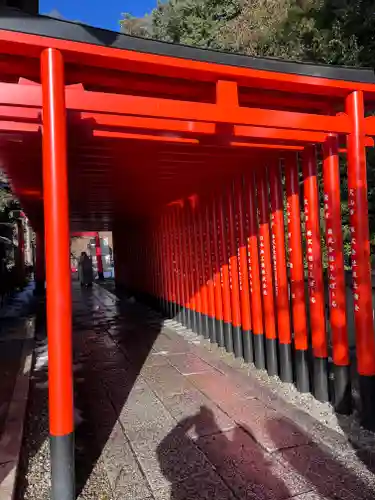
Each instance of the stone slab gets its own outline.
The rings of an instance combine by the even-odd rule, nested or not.
[[[151,425],[160,422],[174,421],[171,416],[162,403],[150,389],[147,389],[143,391],[131,391],[119,415],[119,419],[125,431],[136,432],[141,429],[146,428]]]
[[[163,398],[163,402],[174,418],[179,422],[189,417],[191,421],[191,426],[188,431],[188,435],[193,438],[215,434],[233,428],[235,425],[234,421],[209,399],[196,389],[192,389],[178,394]]]
[[[217,474],[212,470],[207,472],[190,477],[184,481],[171,484],[166,487],[158,489],[154,492],[154,496],[155,500],[235,500],[234,495]]]
[[[237,498],[257,500],[282,500],[307,491],[311,489],[303,477],[290,468],[284,466],[270,454],[266,452],[247,434],[238,427],[227,432],[196,440],[196,444],[206,455],[226,484],[230,485]]]
[[[200,358],[193,354],[187,353],[185,354],[181,354],[169,355],[168,358],[169,362],[183,375],[189,375],[208,372],[215,373],[221,373]]]
[[[235,404],[240,400],[247,399],[243,394],[244,390],[234,382],[232,378],[217,372],[213,373],[202,373],[188,376],[189,381],[193,384],[209,398],[218,403],[222,402],[226,404]]]
[[[159,442],[153,451],[148,444],[134,448],[137,458],[148,481],[152,490],[154,491],[172,484],[186,480],[190,477],[202,473],[208,473],[213,469],[205,456],[194,444],[187,436],[176,435],[180,430],[173,429],[163,440]]]
[[[172,340],[168,337],[162,333],[158,337],[154,343],[152,348],[153,352],[158,353],[164,353],[168,354],[171,353],[178,354],[182,354],[190,352],[190,347],[188,343],[182,341],[177,337],[176,339]]]
[[[151,492],[144,476],[136,460],[132,450],[119,424],[116,423],[106,443],[102,453],[102,458],[111,487],[114,492],[114,496],[125,498],[146,498],[151,496]]]
[[[142,377],[162,401],[174,395],[184,393],[185,391],[194,389],[194,386],[190,382],[188,378],[184,376],[174,367],[169,364],[168,365],[148,366],[142,368],[141,375]]]
[[[241,389],[229,376],[222,376],[210,375],[197,375],[188,378],[210,399],[224,411],[235,423],[241,427],[268,451],[271,452],[276,450],[309,442],[309,437],[298,428],[289,424],[288,419],[279,419],[277,412],[256,398],[246,399],[241,396]],[[274,431],[271,437],[269,430],[271,427]],[[275,431],[278,426],[278,432]]]

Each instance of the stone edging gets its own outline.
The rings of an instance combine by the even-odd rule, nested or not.
[[[33,334],[29,334],[33,328],[33,320],[25,320],[28,322],[25,326],[29,331],[25,338],[22,354],[20,367],[15,384],[13,393],[0,441],[0,500],[13,500],[14,496],[21,448],[23,437],[24,421],[28,399],[30,378],[34,353],[34,343]]]

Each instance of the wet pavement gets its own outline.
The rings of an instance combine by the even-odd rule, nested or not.
[[[142,305],[118,299],[104,288],[95,286],[93,290],[82,289],[73,283],[75,400],[76,404],[76,464],[79,499],[115,500],[120,499],[154,500],[253,499],[264,500],[373,499],[375,494],[375,462],[371,447],[357,447],[343,431],[337,432],[310,413],[287,401],[279,388],[272,391],[253,369],[236,361],[217,347],[208,345],[193,334],[162,318]],[[36,363],[33,380],[18,498],[43,500],[49,498],[49,485],[46,365],[43,355]]]
[[[2,431],[8,412],[18,374],[22,365],[25,342],[30,340],[31,332],[26,323],[30,312],[29,307],[32,300],[33,286],[28,286],[25,290],[6,300],[5,304],[0,310],[0,441],[1,439]]]
[[[33,286],[29,285],[22,291],[8,298],[0,309],[0,500],[12,500],[14,491],[23,435],[23,429],[29,389],[29,379],[32,362],[34,342],[34,321],[32,311],[34,302],[33,291]]]

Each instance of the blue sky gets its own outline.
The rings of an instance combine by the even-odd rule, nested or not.
[[[118,31],[119,29],[119,21],[123,12],[128,12],[135,16],[141,16],[150,11],[156,4],[156,0],[108,0],[106,1],[100,0],[39,0],[41,14],[48,14],[54,11],[58,11],[65,19],[82,22],[90,25]]]

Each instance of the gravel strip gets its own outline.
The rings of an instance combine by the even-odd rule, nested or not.
[[[50,460],[48,432],[48,388],[46,387],[47,373],[45,369],[36,371],[34,367],[33,375],[31,380],[29,401],[25,424],[25,436],[21,456],[16,495],[14,500],[50,500]],[[78,500],[113,500],[112,494],[107,475],[104,469],[101,459],[97,460],[88,479],[86,475],[87,469],[84,464],[90,463],[91,448],[90,444],[92,437],[86,421],[78,427],[76,434],[76,475]]]

